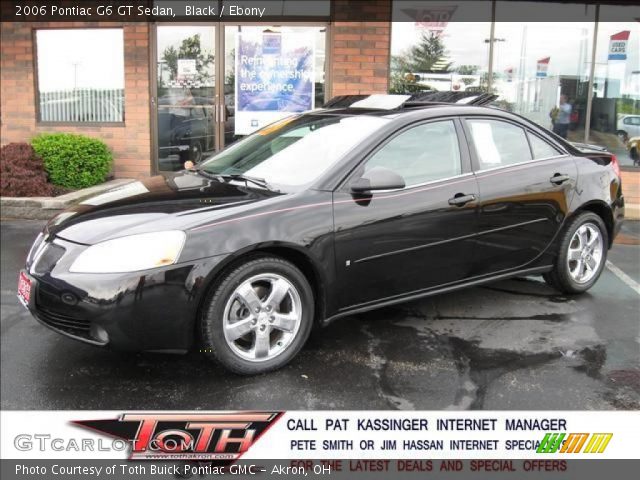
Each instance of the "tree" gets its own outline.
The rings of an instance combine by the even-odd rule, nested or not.
[[[184,39],[177,51],[173,46],[166,47],[163,53],[163,58],[170,72],[170,76],[172,80],[176,80],[178,73],[178,59],[196,59],[197,80],[204,82],[213,78],[213,75],[209,73],[209,67],[214,61],[214,56],[211,54],[206,54],[202,51],[200,35],[196,34]]]
[[[455,70],[458,74],[463,75],[476,76],[480,66],[474,65],[459,65]],[[474,78],[465,77],[467,78],[461,78],[460,81],[467,87],[471,85],[475,82]]]
[[[409,51],[402,55],[396,55],[391,58],[391,64],[390,93],[415,93],[432,89],[429,86],[419,82],[416,74],[433,72],[444,73],[448,72],[451,66],[451,62],[446,62],[446,50],[440,37],[434,33],[427,34],[423,33],[418,44],[410,48]]]
[[[421,38],[418,44],[411,47],[404,61],[407,69],[412,73],[424,73],[436,71],[439,73],[444,73],[448,72],[451,66],[451,62],[442,63],[446,61],[446,50],[440,36],[432,32],[430,34],[422,33]]]

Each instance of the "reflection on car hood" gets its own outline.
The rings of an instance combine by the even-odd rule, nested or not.
[[[48,233],[76,243],[91,244],[121,236],[162,230],[185,229],[225,215],[232,207],[240,207],[277,196],[277,193],[244,185],[225,183],[197,175],[191,172],[183,172],[172,177],[155,176],[141,181],[136,181],[84,200],[78,204],[54,217],[46,227]]]

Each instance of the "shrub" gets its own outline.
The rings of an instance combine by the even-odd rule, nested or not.
[[[61,133],[46,133],[36,136],[31,142],[36,153],[42,157],[45,169],[49,176],[50,181],[56,185],[74,189],[89,187],[104,182],[111,168],[112,155],[107,146],[101,140],[81,135]]]
[[[28,196],[50,196],[54,194],[54,189],[52,185],[47,182],[47,175],[44,169],[43,163],[41,158],[37,156],[32,146],[27,143],[11,143],[4,146],[0,149],[0,195],[5,196],[17,197]]]

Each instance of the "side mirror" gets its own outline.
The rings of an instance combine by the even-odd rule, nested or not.
[[[404,188],[406,184],[402,176],[384,167],[375,167],[364,173],[362,177],[353,182],[350,187],[353,193],[364,193],[379,190],[394,190]]]

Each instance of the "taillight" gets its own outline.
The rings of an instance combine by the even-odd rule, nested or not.
[[[616,156],[612,154],[611,156],[611,160],[610,164],[616,175],[620,179],[621,175],[620,165]]]

